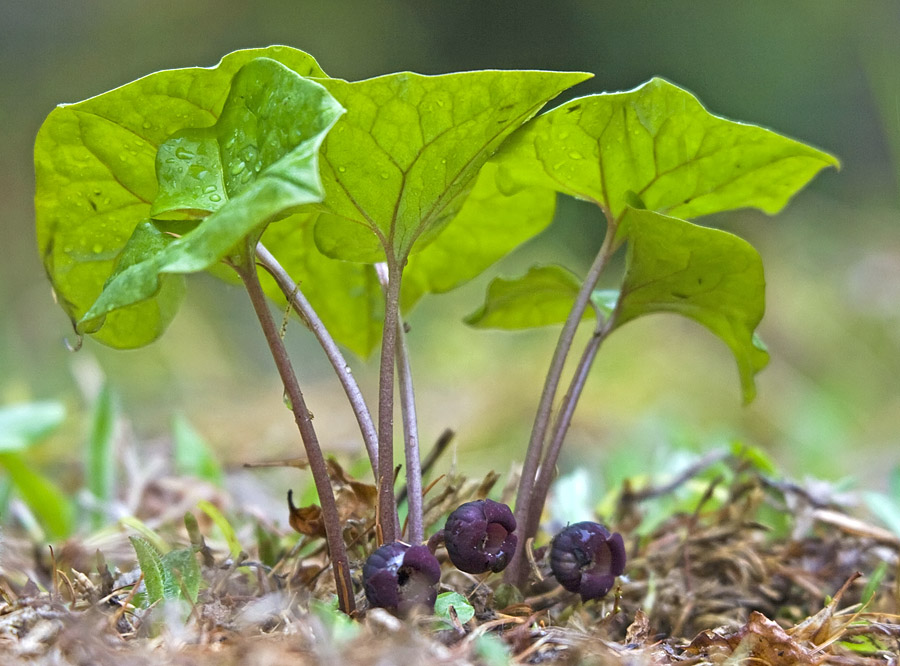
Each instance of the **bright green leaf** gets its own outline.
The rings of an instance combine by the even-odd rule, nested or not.
[[[425,293],[444,293],[473,278],[522,243],[544,230],[552,222],[555,206],[555,194],[542,188],[525,188],[509,196],[500,192],[496,184],[497,166],[489,161],[482,169],[471,191],[458,214],[428,246],[410,257],[404,273],[401,298],[404,309],[408,310]]]
[[[191,548],[173,550],[162,556],[161,563],[164,569],[166,586],[165,592],[166,598],[181,598],[186,595],[192,602],[196,602],[199,591],[201,576],[201,571],[196,555]]]
[[[900,504],[883,493],[870,491],[863,493],[863,498],[870,512],[874,515],[895,534],[900,538]]]
[[[106,518],[104,507],[108,507],[114,496],[114,480],[115,458],[114,442],[117,411],[114,397],[108,384],[104,384],[95,402],[87,450],[86,485],[98,506],[91,513],[92,527],[99,530]]]
[[[143,575],[143,579],[147,592],[147,604],[151,605],[163,599],[175,598],[175,588],[166,568],[163,564],[161,553],[147,540],[138,536],[133,536],[129,538],[137,557],[139,567]]]
[[[358,637],[361,632],[361,626],[338,608],[336,597],[328,602],[314,598],[309,599],[309,613],[317,619],[326,630],[329,644],[336,645],[341,645]]]
[[[228,545],[232,557],[236,557],[242,550],[235,531],[233,527],[221,511],[214,505],[206,500],[199,500],[196,506],[210,517],[222,533]]]
[[[325,207],[330,214],[317,221],[316,241],[322,251],[332,256],[353,261],[380,261],[386,249],[401,264],[421,237],[426,242],[457,214],[480,168],[507,136],[561,91],[588,78],[589,74],[527,71],[480,71],[431,76],[404,72],[352,83],[334,79],[321,81],[348,111],[327,138],[323,151],[322,176],[326,191]]]
[[[474,652],[478,657],[483,666],[508,666],[512,663],[510,649],[503,639],[493,634],[483,633],[478,635],[474,642]]]
[[[203,136],[198,142],[214,142],[221,154],[225,188],[230,199],[191,231],[113,278],[79,323],[79,328],[92,332],[107,313],[151,297],[159,290],[159,275],[163,273],[185,273],[205,270],[236,249],[236,245],[254,230],[302,205],[321,200],[322,196],[318,175],[318,149],[325,135],[343,111],[325,89],[271,59],[259,58],[242,67],[235,76],[221,115],[215,126],[204,130],[186,130],[169,139],[180,144],[184,135]],[[165,175],[167,161],[174,161],[168,180],[179,181],[182,192],[192,192],[193,166],[215,168],[206,159],[181,146],[163,159],[157,170]],[[178,199],[192,214],[202,210],[207,200],[201,191],[197,200]],[[188,162],[188,168],[182,168],[178,161]],[[168,151],[161,147],[160,155],[168,155]]]
[[[208,444],[183,415],[177,414],[172,421],[172,432],[176,474],[190,476],[220,485],[224,482],[222,470]]]
[[[75,514],[73,505],[59,487],[49,479],[36,472],[21,453],[16,452],[0,453],[0,465],[8,474],[18,494],[35,515],[47,538],[52,539],[66,538],[72,532]]]
[[[451,628],[453,625],[450,613],[450,607],[452,606],[460,623],[464,624],[473,618],[475,614],[474,608],[465,597],[456,592],[445,592],[438,595],[435,604],[434,614],[438,617],[445,621]]]
[[[45,401],[7,405],[0,408],[0,452],[21,450],[34,444],[48,435],[60,425],[65,417],[66,411],[63,404],[53,401]]]
[[[768,363],[768,355],[754,333],[764,313],[765,284],[761,259],[755,249],[744,240],[722,231],[699,226],[650,211],[629,209],[619,230],[619,236],[628,243],[626,270],[617,311],[614,316],[614,329],[644,314],[667,312],[680,314],[704,325],[728,345],[737,361],[745,401],[751,401],[755,394],[754,376]]]
[[[498,156],[502,165],[501,182],[510,190],[527,184],[543,186],[597,203],[618,218],[629,204],[679,217],[691,217],[743,207],[755,207],[773,215],[822,168],[839,164],[833,156],[759,127],[731,121],[709,114],[693,95],[662,79],[654,78],[633,91],[580,97],[542,115],[510,137]]]
[[[152,544],[155,549],[161,553],[167,553],[171,548],[161,537],[142,521],[138,518],[134,516],[124,516],[119,521],[121,525],[130,528],[138,533],[142,539]]]
[[[119,88],[81,102],[57,107],[42,124],[35,145],[37,243],[59,303],[74,322],[80,319],[97,298],[136,226],[150,217],[150,207],[157,195],[155,164],[158,148],[174,133],[185,128],[211,126],[220,115],[236,71],[259,56],[275,59],[301,76],[325,76],[312,57],[287,46],[236,51],[224,57],[216,67],[170,70],[154,73]],[[108,314],[104,327],[94,337],[108,345],[135,348],[158,337],[176,312],[171,303],[148,300]]]
[[[533,267],[522,277],[513,279],[495,278],[489,285],[485,301],[480,309],[466,318],[466,323],[477,328],[496,328],[509,330],[531,328],[560,323],[566,319],[581,286],[581,281],[575,274],[559,266],[551,265]],[[593,313],[587,312],[584,316],[591,317]]]

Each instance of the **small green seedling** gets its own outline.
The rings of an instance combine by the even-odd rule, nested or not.
[[[832,156],[763,129],[711,116],[691,94],[657,78],[630,92],[584,96],[537,116],[543,105],[591,75],[577,72],[481,71],[428,76],[404,72],[353,82],[328,77],[311,56],[286,46],[229,53],[216,67],[161,71],[80,103],[58,106],[41,126],[35,145],[37,242],[55,294],[77,332],[119,349],[137,348],[158,338],[175,315],[184,293],[184,274],[204,271],[243,283],[267,340],[303,441],[319,496],[341,611],[354,611],[354,594],[341,526],[325,463],[306,403],[266,298],[291,306],[318,340],[339,377],[357,421],[378,489],[377,543],[393,542],[401,536],[394,489],[393,445],[396,377],[405,447],[409,542],[420,545],[424,538],[416,411],[402,317],[425,295],[449,291],[475,276],[551,223],[557,192],[595,203],[607,234],[585,278],[555,266],[538,266],[518,280],[495,280],[483,307],[468,319],[473,326],[515,328],[564,323],[536,415],[516,503],[520,537],[506,580],[520,586],[527,580],[524,545],[534,536],[559,450],[595,354],[608,334],[637,317],[654,312],[677,312],[707,326],[729,346],[737,359],[745,401],[754,396],[754,377],[768,357],[754,333],[765,308],[762,260],[749,244],[730,234],[686,221],[699,216],[745,206],[776,214],[820,169],[838,164]],[[381,343],[376,426],[340,348],[366,357]],[[593,321],[594,331],[563,399],[556,401],[564,367],[581,321]],[[599,276],[620,247],[626,251],[626,271],[617,291],[597,291]]]

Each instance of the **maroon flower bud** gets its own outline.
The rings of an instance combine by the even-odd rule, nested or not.
[[[507,505],[487,499],[465,503],[451,513],[445,525],[444,538],[447,551],[451,561],[460,570],[468,573],[477,574],[488,571],[499,572],[505,568],[516,549],[517,537],[514,533],[516,526],[516,521],[511,510]]]
[[[625,548],[622,536],[618,533],[611,534],[607,528],[594,522],[587,521],[569,525],[553,538],[550,550],[550,567],[558,582],[569,591],[579,593],[584,601],[601,598],[607,594],[615,582],[615,577],[623,573],[626,560]]]
[[[440,565],[435,557],[426,546],[411,546],[398,540],[381,546],[370,555],[363,567],[363,580],[366,596],[370,605],[400,612],[405,614],[416,607],[433,610],[437,594],[437,584],[440,579]]]

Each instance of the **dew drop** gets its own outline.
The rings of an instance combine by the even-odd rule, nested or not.
[[[230,169],[230,173],[235,176],[243,172],[246,166],[245,162],[240,161],[233,164]]]
[[[153,126],[152,125],[149,121],[145,121],[142,125],[143,128],[145,129],[149,129]]]
[[[204,188],[203,192],[206,194],[210,194],[215,192],[216,191],[216,187],[214,185],[210,185],[205,188]]]
[[[99,254],[102,252],[103,248],[104,247],[100,244],[98,243],[93,245],[92,250],[94,254]]]
[[[210,201],[214,202],[218,202],[221,200],[221,196],[217,194],[211,194],[209,197]]]
[[[346,167],[343,166],[339,166],[338,169],[340,173],[345,173],[346,171]]]
[[[583,159],[583,155],[579,152],[577,151],[573,151],[569,153],[569,157],[572,159],[577,160]]]
[[[63,338],[63,343],[66,349],[70,352],[77,352],[82,348],[84,336],[77,332],[73,343],[68,337]]]
[[[184,160],[188,160],[193,158],[195,154],[183,147],[178,147],[175,152],[175,156],[180,159]]]
[[[386,180],[389,178],[389,174],[386,172],[381,172],[380,176],[381,176],[382,179]]]
[[[283,403],[289,410],[293,410],[293,404],[291,399],[286,389],[283,393]]]

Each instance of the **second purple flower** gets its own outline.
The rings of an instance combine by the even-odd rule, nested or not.
[[[511,509],[507,505],[488,499],[464,503],[451,513],[445,525],[444,539],[446,548],[451,561],[459,570],[476,575],[487,571],[498,572],[505,568],[516,549],[517,537],[514,533],[517,524]]]

